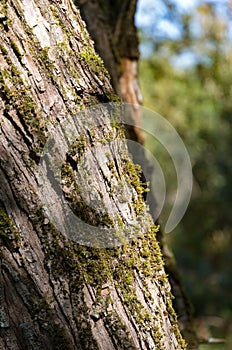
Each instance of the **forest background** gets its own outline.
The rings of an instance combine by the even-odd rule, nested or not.
[[[226,0],[215,1],[139,0],[136,20],[140,33],[140,83],[145,106],[150,108],[165,117],[176,129],[182,138],[188,150],[192,163],[194,180],[192,197],[187,211],[179,226],[166,237],[174,251],[186,291],[192,300],[199,329],[208,329],[214,336],[227,337],[232,333],[232,236],[231,232],[232,224],[231,206],[232,198],[232,74],[232,1]],[[170,211],[176,189],[175,168],[162,146],[147,135],[146,147],[151,150],[160,164],[166,179],[167,193],[167,202],[159,220],[164,223]]]

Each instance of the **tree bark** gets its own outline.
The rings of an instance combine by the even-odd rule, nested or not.
[[[74,4],[69,0],[56,2],[45,0],[3,0],[0,5],[0,140],[0,240],[1,244],[0,297],[0,349],[20,350],[53,349],[185,349],[185,344],[179,332],[175,314],[172,307],[172,298],[156,236],[156,229],[143,201],[143,192],[137,169],[130,159],[121,127],[118,123],[111,123],[110,108],[105,106],[93,113],[88,113],[88,106],[113,100],[114,94],[109,82],[109,77],[100,59],[95,53],[84,24]],[[80,244],[85,237],[82,226],[76,226],[72,237],[64,225],[61,233],[45,210],[43,198],[39,195],[41,188],[39,171],[44,148],[51,134],[64,122],[72,119],[77,113],[73,126],[78,135],[66,152],[62,133],[56,135],[56,153],[66,157],[62,164],[62,193],[71,208],[93,227],[113,228],[116,233],[115,239],[126,229],[129,240],[111,247],[98,247],[92,243]],[[48,203],[55,204],[54,216],[62,221],[65,215],[55,178],[44,194]],[[79,160],[90,153],[90,164],[88,175],[82,173],[83,165]],[[92,210],[89,204],[92,200],[102,204]],[[42,170],[48,173],[52,171],[44,160]],[[130,225],[130,221],[138,221],[137,231]]]
[[[115,91],[124,101],[133,105],[133,109],[131,115],[131,126],[127,125],[127,134],[129,138],[143,145],[145,140],[141,127],[141,120],[138,106],[142,103],[138,80],[138,66],[139,56],[137,30],[134,23],[137,0],[114,1],[92,0],[88,1],[82,0],[76,0],[75,3],[80,9],[82,15],[87,25],[88,30],[94,41],[94,45],[96,50],[102,58],[106,67],[110,74],[112,84]],[[158,238],[165,261],[165,267],[172,288],[172,292],[175,297],[174,303],[178,318],[180,328],[192,349],[197,349],[197,339],[193,323],[193,314],[192,307],[184,291],[173,254],[165,241],[164,236],[160,230]],[[132,149],[129,148],[135,163],[144,164],[145,154],[142,148],[134,154]],[[153,200],[150,204],[149,202],[151,213],[155,213],[155,194],[152,194]],[[155,172],[150,165],[147,164],[146,174]],[[143,178],[143,182],[151,180]],[[158,219],[153,216],[155,221]]]

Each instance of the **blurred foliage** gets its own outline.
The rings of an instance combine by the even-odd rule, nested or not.
[[[194,182],[192,198],[188,210],[181,222],[175,230],[168,238],[174,250],[187,292],[191,297],[197,315],[218,315],[231,322],[232,318],[232,183],[232,41],[232,1],[202,1],[198,3],[189,11],[182,11],[174,1],[161,1],[162,6],[166,6],[166,19],[176,20],[180,35],[176,36],[168,35],[156,36],[155,32],[146,36],[146,30],[142,31],[141,36],[154,50],[152,54],[145,58],[141,58],[140,71],[140,82],[145,105],[167,118],[180,134],[189,152],[193,168]],[[158,150],[157,145],[147,138],[147,147],[157,156]],[[173,175],[167,181],[175,186],[175,179]],[[161,165],[164,170],[166,165]]]

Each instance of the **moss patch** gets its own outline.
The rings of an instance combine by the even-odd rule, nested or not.
[[[141,178],[142,170],[139,164],[134,164],[128,156],[127,154],[122,154],[122,164],[123,170],[129,180],[130,183],[135,190],[137,194],[137,197],[134,197],[133,202],[134,208],[137,215],[139,215],[143,214],[146,210],[146,206],[144,200],[144,194],[149,191],[148,187],[148,183],[142,183]]]
[[[102,297],[102,285],[112,283],[117,287],[122,302],[130,312],[144,334],[151,335],[155,341],[158,349],[164,349],[160,323],[159,310],[157,310],[157,315],[155,315],[144,308],[135,291],[134,287],[136,274],[139,274],[143,281],[144,289],[148,291],[143,295],[148,303],[152,298],[146,285],[146,277],[148,277],[161,287],[165,296],[165,302],[168,308],[167,313],[173,327],[173,330],[180,345],[184,350],[185,344],[177,326],[176,316],[172,306],[172,297],[167,285],[167,276],[163,270],[163,258],[158,244],[156,238],[158,227],[153,225],[148,232],[144,235],[139,236],[130,243],[114,249],[99,249],[82,246],[67,239],[55,229],[52,224],[42,224],[44,215],[42,210],[35,215],[34,224],[40,237],[45,255],[46,262],[50,264],[50,272],[55,280],[59,280],[61,275],[69,279],[69,291],[73,304],[76,323],[82,327],[84,318],[86,334],[82,334],[84,342],[91,338],[91,330],[90,321],[91,317],[98,319],[102,318],[106,326],[113,335],[115,342],[119,344],[122,348],[129,349],[128,335],[121,322],[116,310],[107,311],[111,302],[110,297]],[[82,299],[82,288],[87,282],[95,289],[96,295],[95,308],[92,317]],[[122,333],[118,332],[121,327]]]
[[[105,77],[108,77],[109,79],[109,74],[107,70],[106,70],[103,62],[99,55],[95,53],[94,49],[90,46],[86,46],[80,53],[79,55],[80,61],[84,63],[87,66],[91,68],[92,72],[98,76],[100,80],[101,79],[105,79]]]
[[[17,230],[13,224],[13,223],[6,212],[2,204],[0,202],[0,237],[6,238],[11,241],[14,241],[17,246],[21,240],[20,236]]]
[[[0,84],[1,90],[4,96],[5,104],[5,112],[9,114],[13,107],[16,111],[18,116],[21,122],[24,127],[35,140],[36,148],[41,147],[45,144],[46,138],[46,125],[43,120],[34,100],[31,95],[30,87],[25,85],[17,68],[12,62],[8,53],[7,49],[1,45],[0,49],[8,65],[8,69],[0,70]]]

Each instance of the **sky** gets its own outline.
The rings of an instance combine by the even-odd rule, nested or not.
[[[151,37],[156,36],[161,36],[169,37],[173,39],[178,39],[181,34],[181,28],[178,28],[176,24],[171,21],[170,19],[166,18],[166,14],[165,7],[162,2],[162,0],[138,0],[136,16],[135,17],[135,21],[137,28],[142,29],[147,35]],[[179,6],[179,10],[184,13],[189,11],[200,1],[196,0],[173,0],[173,2]],[[141,55],[145,57],[150,55],[153,49],[152,45],[148,43],[140,45],[140,51]]]
[[[166,31],[172,30],[173,35],[177,35],[177,30],[173,24],[169,21],[162,19],[162,17],[165,17],[165,7],[163,4],[162,0],[138,0],[137,6],[137,10],[135,18],[135,23],[138,28],[142,28],[152,33],[153,24],[158,18],[160,23],[161,22],[160,26],[164,29],[167,24]],[[218,10],[223,12],[223,5],[228,4],[229,0],[207,0],[203,1],[199,0],[172,0],[172,3],[178,5],[179,11],[183,13],[187,13],[191,11],[196,5],[199,5],[204,2],[214,3],[219,5]]]
[[[181,38],[181,32],[182,30],[180,22],[171,18],[168,14],[165,6],[163,0],[138,0],[137,9],[135,20],[136,26],[144,32],[147,37],[154,38],[156,42],[163,38],[174,40]],[[178,12],[186,14],[191,13],[195,6],[207,2],[213,3],[217,4],[217,11],[223,16],[228,16],[225,4],[228,4],[229,0],[171,0],[173,4],[178,5]],[[187,51],[183,52],[182,56],[178,56],[175,65],[185,66],[186,67],[191,66],[196,58],[192,53]],[[140,47],[140,53],[142,57],[149,57],[154,51],[154,47],[152,41],[147,40],[145,43],[141,42]],[[199,26],[193,23],[192,26],[192,31],[197,33]],[[232,24],[230,30],[232,34]]]
[[[159,1],[149,0],[138,0],[136,16],[136,25],[139,27],[148,27],[154,20],[157,15],[161,15],[164,14],[164,6],[162,6],[162,1],[158,0]],[[199,3],[199,0],[173,0],[173,3],[177,4],[179,8],[181,11],[186,12],[191,11],[191,10],[195,5]]]

